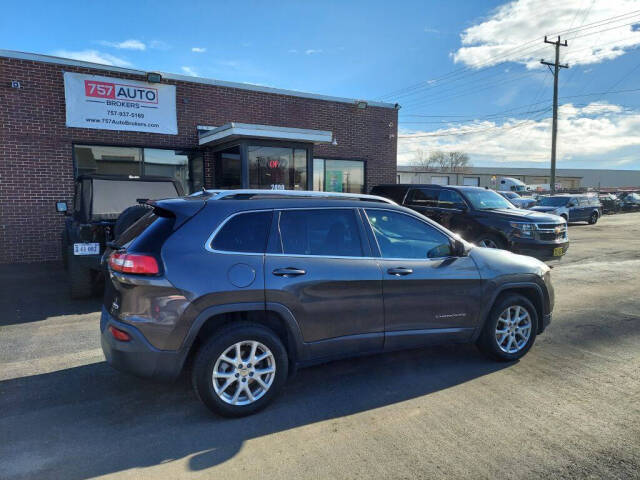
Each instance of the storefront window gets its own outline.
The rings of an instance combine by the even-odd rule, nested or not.
[[[355,193],[365,193],[364,168],[364,161],[348,160],[318,159],[314,159],[313,189],[320,191]]]
[[[138,176],[144,175],[163,176],[174,178],[182,184],[185,193],[189,193],[202,188],[204,180],[204,169],[202,153],[194,151],[125,147],[74,145],[74,151],[77,175],[93,173],[113,175]]]
[[[241,151],[238,145],[216,153],[215,166],[214,164],[215,184],[216,188],[227,189],[238,189],[242,187]]]
[[[305,149],[299,149],[284,147],[262,146],[248,146],[249,180],[249,188],[255,189],[298,190],[305,190],[307,179],[307,154]]]
[[[140,148],[77,145],[76,145],[75,144],[74,149],[77,172],[78,175],[94,173],[100,174],[121,175],[131,175],[138,176],[142,174],[142,153]]]

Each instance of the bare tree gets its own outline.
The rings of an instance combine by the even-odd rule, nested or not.
[[[445,171],[448,166],[448,161],[447,156],[444,152],[440,151],[432,151],[429,157],[432,162],[434,167],[436,167],[441,171]]]
[[[468,155],[465,153],[457,151],[452,151],[447,154],[448,165],[447,165],[451,172],[463,172],[467,170],[471,166]]]
[[[423,149],[417,149],[415,152],[414,157],[411,162],[412,165],[420,167],[423,169],[428,170],[432,169],[436,167],[433,162],[431,156],[426,153]]]

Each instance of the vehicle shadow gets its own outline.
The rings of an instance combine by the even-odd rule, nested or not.
[[[0,266],[0,310],[3,314],[0,318],[0,326],[33,322],[56,316],[85,314],[99,311],[101,299],[97,297],[74,301],[70,300],[66,272],[63,271],[59,262],[47,262],[28,264],[12,264]]]
[[[470,345],[452,345],[341,361],[302,370],[288,383],[283,395],[264,411],[246,418],[228,419],[214,416],[195,398],[186,375],[174,384],[160,384],[119,373],[103,362],[49,373],[0,382],[0,438],[0,478],[50,478],[81,479],[188,458],[190,470],[199,471],[218,465],[235,456],[247,440],[326,420],[373,410],[452,387],[510,366],[487,360]]]

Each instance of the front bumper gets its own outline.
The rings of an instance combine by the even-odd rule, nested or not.
[[[540,259],[549,259],[562,257],[568,250],[570,242],[568,240],[557,242],[541,242],[537,240],[531,239],[514,238],[511,242],[511,250],[515,253],[531,256]],[[562,248],[562,255],[554,255],[555,248]]]
[[[186,356],[180,351],[170,351],[157,349],[150,344],[138,329],[128,324],[116,320],[103,305],[100,324],[102,349],[108,363],[117,370],[143,377],[169,381],[176,379],[180,375]],[[116,340],[108,329],[109,324],[128,333],[131,337],[130,341],[125,342]]]

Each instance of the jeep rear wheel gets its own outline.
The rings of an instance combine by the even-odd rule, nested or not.
[[[532,303],[524,296],[517,294],[508,294],[500,297],[492,309],[486,321],[482,332],[478,340],[478,346],[482,352],[495,360],[502,361],[511,361],[519,359],[526,354],[535,341],[538,323],[538,318],[536,310]]]
[[[279,338],[270,329],[257,324],[244,323],[229,325],[214,333],[198,352],[196,356],[192,373],[192,382],[197,395],[208,408],[219,415],[231,417],[238,417],[252,414],[260,410],[273,400],[282,388],[287,377],[288,369],[288,360],[286,350]]]

